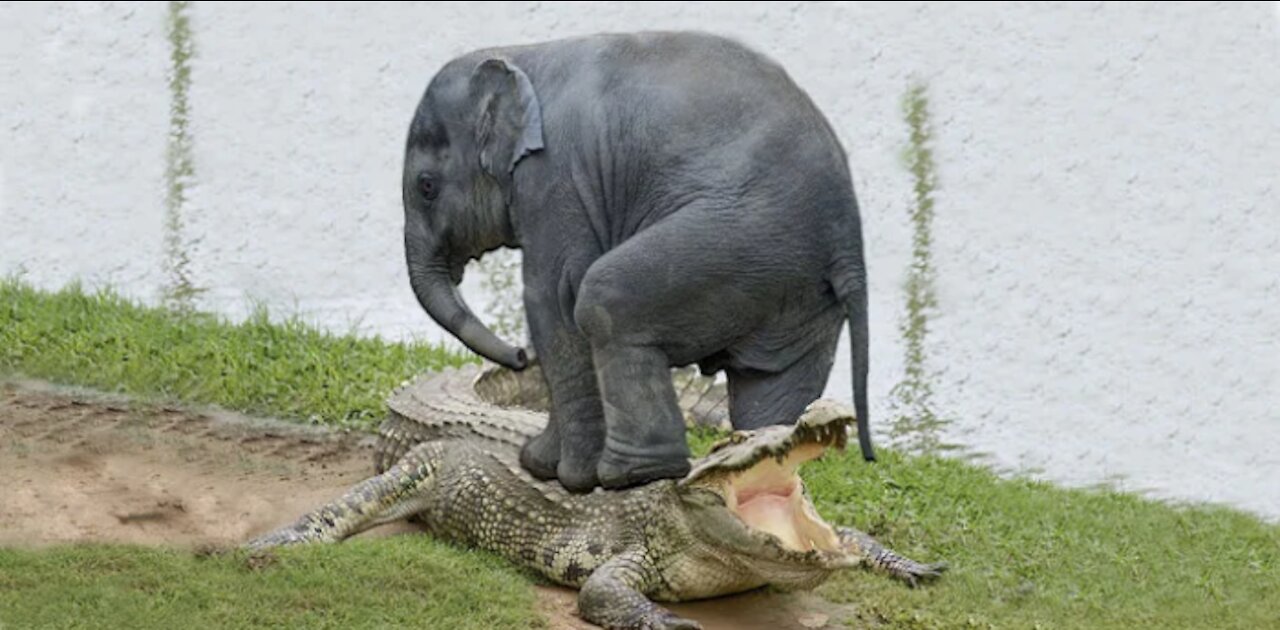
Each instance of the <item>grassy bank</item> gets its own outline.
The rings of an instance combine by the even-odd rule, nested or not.
[[[927,562],[946,560],[952,567],[940,581],[915,591],[858,571],[838,575],[818,590],[825,598],[856,607],[850,626],[925,629],[962,628],[1280,628],[1280,528],[1234,510],[1205,506],[1177,507],[1114,491],[1065,489],[1027,479],[1002,479],[987,470],[957,460],[934,456],[907,456],[887,449],[875,465],[864,464],[854,448],[805,466],[806,486],[827,521],[859,527],[902,554]],[[704,431],[691,441],[696,452],[704,452],[715,439]]]
[[[387,392],[412,375],[476,360],[435,345],[390,343],[375,339],[328,335],[295,319],[273,324],[262,309],[243,323],[233,324],[209,315],[143,307],[108,292],[85,293],[74,286],[56,293],[43,293],[12,281],[0,281],[0,371],[19,372],[25,375],[138,396],[220,405],[232,409],[353,428],[373,429],[384,415],[383,402]]]
[[[359,540],[337,547],[288,550],[275,556],[275,562],[262,565],[234,555],[201,557],[187,552],[123,546],[68,546],[36,551],[0,548],[0,628],[378,628],[397,627],[470,629],[529,628],[538,625],[532,593],[523,577],[487,554],[464,553],[425,539],[400,537],[376,541]]]
[[[805,471],[810,490],[827,519],[863,528],[904,553],[926,561],[946,559],[953,568],[938,584],[916,590],[858,572],[840,576],[821,588],[823,597],[855,605],[854,626],[909,628],[1108,628],[1112,627],[1213,628],[1272,628],[1280,619],[1280,529],[1228,509],[1174,507],[1112,492],[1066,490],[1022,480],[1003,480],[975,466],[935,457],[904,457],[884,451],[881,462],[868,466],[852,455],[827,458]],[[420,540],[375,542],[285,553],[281,565],[253,571],[234,558],[199,559],[184,553],[112,547],[71,547],[42,551],[0,551],[0,610],[12,627],[74,627],[77,618],[99,627],[161,627],[177,619],[198,619],[207,626],[341,625],[443,627],[525,627],[534,622],[526,579],[496,560]],[[263,315],[236,326],[211,317],[146,309],[107,294],[85,295],[72,289],[51,295],[6,282],[0,285],[0,370],[151,397],[175,398],[342,426],[370,427],[381,414],[381,399],[396,383],[417,372],[470,360],[436,348],[327,336],[294,321],[274,326]]]
[[[1073,491],[1024,480],[1005,480],[962,462],[934,457],[904,458],[895,453],[873,467],[850,455],[821,462],[807,476],[821,512],[830,520],[852,524],[871,532],[906,554],[931,561],[945,558],[954,568],[932,588],[907,591],[894,584],[846,573],[820,590],[829,599],[857,604],[863,621],[907,628],[993,627],[1005,628],[1262,628],[1280,625],[1280,529],[1231,510],[1211,508],[1180,509],[1115,492]]]

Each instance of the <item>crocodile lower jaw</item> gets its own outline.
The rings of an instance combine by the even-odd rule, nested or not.
[[[750,528],[773,536],[788,550],[801,552],[812,551],[836,552],[841,548],[834,529],[821,519],[805,494],[798,470],[801,464],[821,456],[825,450],[825,445],[810,443],[794,448],[782,459],[768,458],[745,470],[731,474],[723,482],[722,491],[727,507]]]

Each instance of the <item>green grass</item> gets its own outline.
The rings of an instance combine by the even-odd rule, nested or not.
[[[902,628],[1259,628],[1280,626],[1280,528],[1227,509],[1172,506],[1106,490],[1067,490],[1024,480],[1007,480],[960,461],[882,451],[880,462],[869,466],[852,453],[830,457],[805,468],[807,483],[824,517],[866,530],[902,553],[926,561],[947,560],[953,569],[935,584],[915,590],[861,571],[841,575],[819,589],[823,596],[855,607],[855,626]],[[279,565],[251,572],[236,558],[199,559],[188,553],[105,546],[65,547],[40,551],[0,551],[0,626],[27,627],[169,627],[191,619],[196,627],[308,626],[525,627],[533,620],[528,578],[490,557],[416,539],[371,542],[286,552]],[[144,308],[109,294],[86,295],[73,289],[48,295],[10,282],[0,284],[0,370],[134,394],[192,400],[253,412],[367,428],[381,416],[383,396],[398,382],[420,371],[471,360],[430,346],[409,346],[321,334],[295,321],[271,325],[262,314],[243,324],[230,324],[212,317]],[[704,450],[712,436],[698,431],[691,440]]]
[[[831,600],[856,603],[865,621],[891,620],[891,627],[926,628],[979,627],[1022,628],[1280,628],[1280,529],[1229,509],[1175,507],[1112,491],[1063,489],[1027,480],[1004,480],[971,465],[934,456],[905,458],[889,451],[876,465],[867,465],[851,453],[813,464],[805,475],[820,511],[829,520],[862,528],[906,555],[926,561],[947,560],[953,569],[929,589],[905,590],[898,585],[856,574],[844,574],[820,589]]]
[[[231,409],[362,429],[374,428],[383,417],[385,396],[399,383],[422,372],[476,360],[435,345],[389,343],[382,340],[325,334],[295,319],[272,324],[263,308],[243,323],[232,324],[210,315],[144,307],[106,291],[86,293],[74,286],[55,293],[44,293],[12,280],[0,282],[0,370],[138,396],[220,405]]]
[[[533,595],[525,578],[491,555],[465,552],[421,537],[402,537],[373,541],[357,540],[343,545],[282,550],[273,554],[274,562],[255,564],[242,554],[204,557],[187,552],[128,546],[66,546],[45,550],[0,549],[0,628],[337,628],[346,629],[399,627],[473,629],[538,627],[544,625],[534,612]]]
[[[858,611],[850,626],[919,629],[966,628],[1280,628],[1280,528],[1235,510],[1207,506],[1175,506],[1105,489],[1066,489],[1026,479],[1002,479],[987,470],[960,461],[936,456],[909,456],[887,449],[875,464],[864,463],[856,452],[832,453],[802,469],[806,486],[821,514],[830,522],[860,528],[903,555],[925,562],[947,561],[951,568],[940,580],[916,590],[859,570],[838,575],[818,590],[830,601],[850,604]],[[695,454],[705,453],[717,435],[701,429],[690,437]]]

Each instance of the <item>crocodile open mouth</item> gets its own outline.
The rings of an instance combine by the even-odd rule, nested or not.
[[[727,507],[751,528],[774,536],[788,549],[796,551],[837,551],[839,544],[835,532],[816,512],[805,492],[798,471],[801,464],[821,456],[826,449],[825,445],[807,444],[793,450],[780,461],[771,457],[741,472],[729,475],[723,486],[723,493]]]
[[[708,456],[698,461],[682,483],[712,489],[722,496],[728,509],[750,529],[773,536],[786,549],[799,552],[816,551],[836,552],[841,548],[836,532],[817,513],[804,488],[798,469],[805,463],[821,457],[829,448],[844,448],[852,414],[826,400],[813,404],[794,426],[773,426],[753,431],[737,432],[714,446]]]

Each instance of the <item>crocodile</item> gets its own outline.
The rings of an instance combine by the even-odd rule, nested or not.
[[[700,628],[697,622],[680,617],[654,602],[702,599],[752,590],[768,585],[781,590],[813,589],[836,571],[859,567],[877,570],[912,585],[939,576],[946,563],[922,564],[889,550],[861,531],[827,524],[816,511],[798,474],[799,466],[833,448],[844,450],[853,413],[848,407],[822,398],[812,403],[794,425],[733,432],[719,441],[682,479],[657,481],[625,490],[570,494],[557,483],[533,479],[519,464],[519,447],[546,424],[545,392],[536,371],[473,367],[426,375],[398,389],[388,400],[389,413],[379,431],[374,477],[357,484],[338,499],[245,544],[248,549],[259,550],[302,543],[337,542],[379,524],[410,517],[424,525],[430,535],[465,546],[488,550],[562,585],[579,589],[579,616],[604,628],[635,629]],[[687,398],[686,415],[706,396]]]

